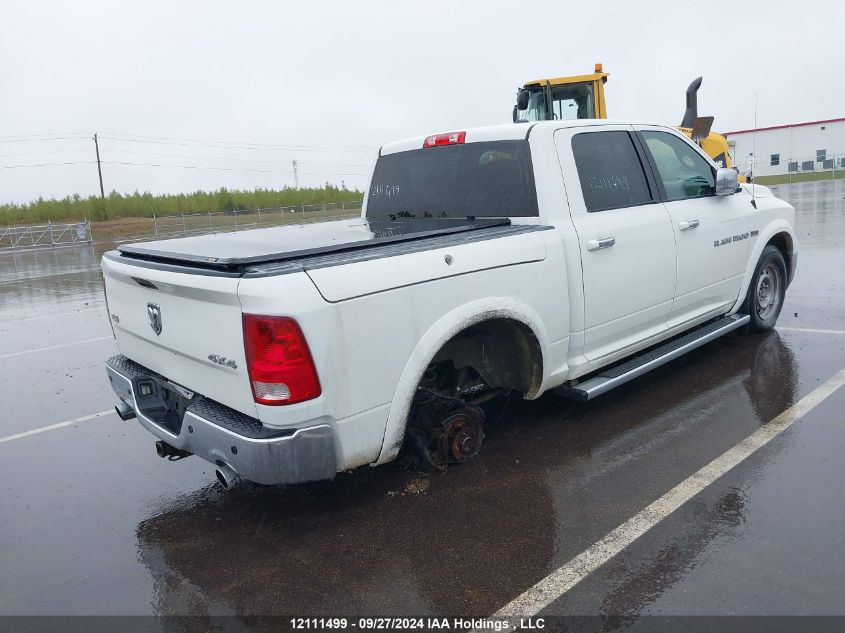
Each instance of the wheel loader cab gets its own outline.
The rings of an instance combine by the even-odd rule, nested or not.
[[[519,122],[600,118],[607,118],[604,96],[604,85],[608,74],[601,71],[601,65],[597,65],[595,73],[581,76],[565,77],[527,82],[518,92],[516,105],[513,111],[513,122]]]
[[[596,64],[594,73],[585,75],[544,79],[527,82],[517,93],[517,101],[513,108],[513,123],[553,120],[586,119],[606,119],[607,115],[604,86],[610,74],[603,72],[602,64]],[[697,117],[697,93],[703,78],[698,76],[689,86],[686,93],[686,108],[681,125],[676,128],[700,146],[714,161],[718,167],[734,168],[734,164],[730,154],[727,138],[710,130],[714,117]],[[746,182],[745,176],[740,176],[740,182]]]

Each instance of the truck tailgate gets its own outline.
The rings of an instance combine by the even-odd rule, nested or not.
[[[214,276],[136,266],[103,257],[103,268],[109,313],[120,350],[125,356],[174,382],[200,394],[212,395],[215,400],[253,417],[257,416],[247,372],[242,330],[242,313],[237,291],[239,280],[237,276]]]

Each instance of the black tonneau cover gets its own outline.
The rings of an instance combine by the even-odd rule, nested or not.
[[[237,233],[221,234],[118,246],[118,250],[122,256],[132,260],[168,265],[186,266],[191,268],[231,274],[237,274],[259,265],[274,264],[333,254],[352,252],[392,244],[396,244],[499,227],[509,226],[512,222],[507,218],[471,218],[465,219],[433,218],[413,219],[389,220],[347,220],[300,225],[291,225],[241,232],[240,235],[262,232],[262,239],[243,244],[239,254],[232,253],[222,256],[215,255],[212,251],[226,243],[219,238],[233,238]],[[297,228],[307,230],[298,232]]]

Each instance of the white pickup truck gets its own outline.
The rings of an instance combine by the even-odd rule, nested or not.
[[[268,484],[330,479],[339,471],[390,462],[403,450],[437,466],[466,460],[478,453],[483,437],[484,401],[507,392],[531,400],[552,389],[565,396],[586,401],[733,330],[759,331],[773,328],[796,267],[798,244],[793,226],[794,209],[759,185],[738,185],[734,170],[718,168],[696,145],[669,127],[631,122],[580,120],[486,127],[395,142],[381,147],[366,193],[362,218],[134,244],[105,254],[102,262],[110,320],[121,353],[105,365],[123,419],[135,417],[156,437],[159,455],[173,459],[195,454],[215,464],[218,480],[228,489],[245,479]]]

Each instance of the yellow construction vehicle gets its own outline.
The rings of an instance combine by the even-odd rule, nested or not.
[[[513,109],[513,122],[596,118],[607,119],[607,113],[604,86],[609,74],[603,71],[602,64],[596,64],[594,73],[583,75],[544,79],[527,82],[517,91],[517,102]],[[686,94],[686,109],[681,125],[676,128],[699,145],[720,167],[733,167],[733,161],[729,152],[727,139],[721,135],[710,131],[714,117],[697,117],[697,92],[703,79],[699,77],[689,85]]]

